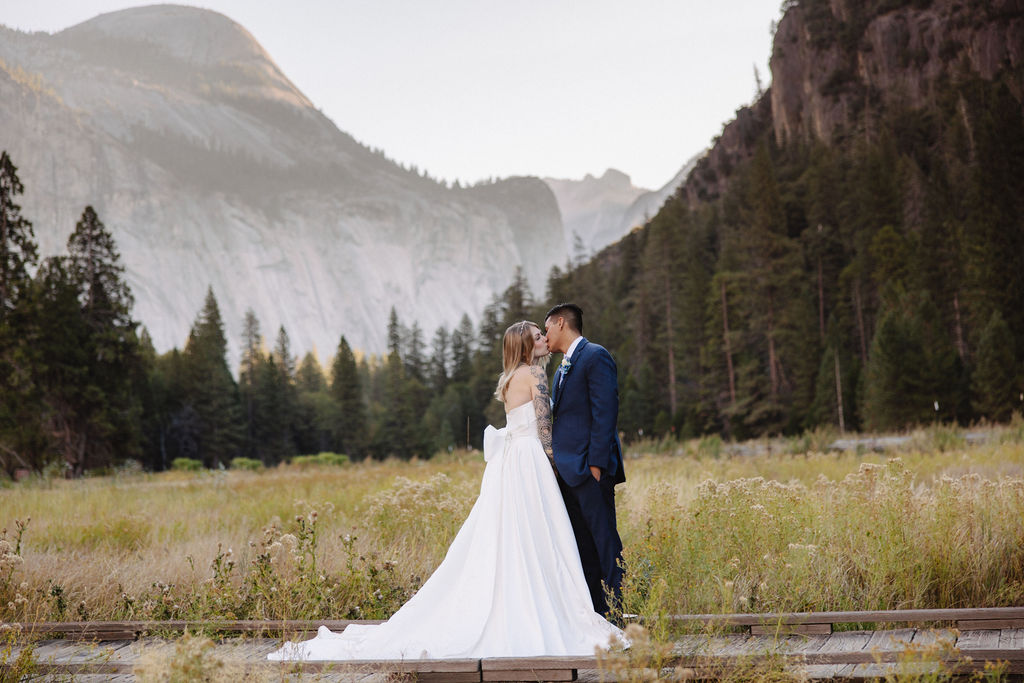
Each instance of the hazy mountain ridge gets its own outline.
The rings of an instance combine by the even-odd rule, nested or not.
[[[575,253],[577,237],[585,255],[594,254],[620,239],[634,228],[644,224],[659,211],[664,201],[680,187],[704,152],[688,160],[672,179],[658,190],[650,190],[633,185],[630,176],[611,167],[599,178],[588,173],[582,180],[543,178],[557,199],[565,230],[566,250],[574,258],[580,255]]]
[[[220,302],[232,353],[237,351],[242,314],[251,305],[269,338],[281,323],[290,331],[296,351],[314,348],[329,356],[343,333],[357,349],[383,351],[388,309],[394,304],[405,321],[417,321],[429,334],[437,325],[454,325],[464,313],[476,318],[494,293],[507,286],[519,265],[540,295],[549,266],[566,260],[560,215],[553,194],[539,179],[510,179],[482,187],[454,189],[404,169],[352,139],[312,106],[244,29],[220,14],[200,9],[163,5],[110,13],[53,35],[23,33],[0,27],[0,96],[6,104],[0,111],[1,146],[9,151],[26,186],[22,210],[34,223],[42,255],[60,253],[84,206],[91,203],[117,239],[136,300],[135,314],[150,330],[159,350],[183,344],[209,284]]]

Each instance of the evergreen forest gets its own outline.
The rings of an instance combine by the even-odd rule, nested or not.
[[[928,106],[876,108],[870,128],[852,126],[835,140],[777,144],[770,124],[753,128],[745,160],[719,172],[729,176],[722,192],[692,200],[683,187],[650,221],[601,253],[554,268],[544,284],[517,278],[481,313],[477,326],[466,316],[455,327],[426,331],[390,312],[387,353],[366,356],[340,336],[326,368],[310,352],[298,358],[283,327],[266,335],[253,311],[227,313],[244,319],[243,338],[226,339],[221,311],[211,289],[181,347],[158,355],[141,322],[132,318],[133,300],[114,239],[91,206],[70,229],[65,254],[40,258],[32,224],[17,202],[25,190],[6,151],[0,157],[0,464],[8,474],[57,468],[73,477],[132,459],[153,470],[167,469],[178,458],[193,458],[207,467],[228,466],[240,456],[273,465],[299,454],[338,452],[351,458],[426,457],[443,450],[480,446],[483,427],[504,420],[493,393],[501,362],[501,337],[508,324],[524,318],[543,324],[543,314],[554,302],[573,301],[584,307],[584,336],[609,348],[619,365],[620,430],[625,440],[718,434],[732,440],[826,428],[840,432],[898,430],[922,424],[1005,421],[1024,408],[1024,110],[1019,92],[1007,78],[985,80],[968,75],[944,80]],[[240,351],[240,367],[228,367],[228,346]]]

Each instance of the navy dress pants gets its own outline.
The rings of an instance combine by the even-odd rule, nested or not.
[[[590,476],[579,486],[570,486],[558,476],[558,482],[577,543],[584,573],[594,607],[594,611],[605,616],[609,610],[605,593],[606,585],[617,603],[621,602],[621,585],[623,572],[620,566],[622,544],[617,530],[614,497],[614,478],[605,474],[599,482]]]

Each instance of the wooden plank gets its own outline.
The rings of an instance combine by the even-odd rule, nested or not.
[[[139,658],[137,651],[131,646],[135,641],[124,641],[117,643],[106,644],[102,646],[82,646],[69,654],[61,659],[70,663],[82,663],[96,661],[135,661]]]
[[[452,673],[448,672],[438,673],[427,673],[417,673],[415,680],[418,682],[429,683],[474,683],[482,680],[480,672],[474,672]]]
[[[755,624],[750,627],[752,635],[771,635],[794,634],[805,634],[809,635],[822,634],[827,634],[832,632],[832,623],[780,623],[778,624]]]
[[[793,654],[801,655],[819,651],[830,639],[831,633],[827,635],[819,635],[808,637],[793,650]]]
[[[268,662],[269,666],[288,670],[292,669],[310,672],[350,670],[355,671],[379,671],[422,674],[427,673],[480,673],[480,659],[407,659],[405,660],[312,660],[300,661]]]
[[[1001,630],[1000,634],[999,649],[1024,649],[1024,628],[1010,628]]]
[[[886,676],[894,672],[892,665],[874,663],[855,664],[852,669],[846,676],[850,680],[872,680],[885,679]]]
[[[1024,628],[1024,619],[975,619],[971,620],[957,620],[956,627],[961,630],[967,631],[972,630],[980,630],[1020,628]]]
[[[76,676],[82,674],[131,674],[136,664],[127,662],[113,662],[63,663],[57,663],[47,662],[34,665],[33,672],[48,675],[52,674]]]
[[[598,659],[593,656],[542,656],[540,657],[501,657],[481,658],[480,663],[480,671],[509,671],[533,669],[591,669],[598,668]]]
[[[483,671],[480,680],[486,681],[577,681],[577,669],[525,669],[522,670]]]
[[[383,620],[262,620],[258,621],[224,620],[201,620],[197,621],[175,620],[141,620],[136,621],[42,622],[26,622],[21,624],[23,632],[36,634],[59,633],[70,635],[81,633],[114,632],[147,632],[197,630],[215,630],[227,632],[315,632],[321,624],[333,631],[341,631],[350,624],[380,624]]]
[[[954,621],[973,619],[1024,619],[1024,607],[1000,607],[993,608],[920,609],[900,610],[837,611],[813,612],[747,614],[743,613],[723,614],[692,614],[672,615],[670,618],[676,621],[734,625],[753,625],[765,622],[806,623],[850,623],[873,622],[877,623]]]
[[[913,646],[930,647],[938,645],[947,644],[951,647],[955,645],[957,637],[957,633],[950,629],[917,629],[912,641]]]
[[[961,650],[978,649],[998,649],[1001,632],[990,630],[979,630],[975,631],[965,631],[961,633],[956,642],[956,647]]]
[[[847,668],[851,668],[854,665],[800,665],[795,667],[795,673],[802,674],[802,678],[806,680],[828,680],[841,678],[840,671]]]

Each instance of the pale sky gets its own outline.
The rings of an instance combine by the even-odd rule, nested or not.
[[[438,178],[471,182],[493,176],[530,175],[577,179],[613,167],[631,175],[635,184],[655,190],[669,180],[689,157],[706,147],[738,108],[752,101],[756,92],[755,65],[768,87],[772,23],[780,18],[779,0],[205,0],[191,4],[221,12],[246,28],[305,95],[341,129],[404,165],[415,165]],[[0,24],[23,30],[55,32],[102,13],[144,4],[119,0],[0,0]]]

